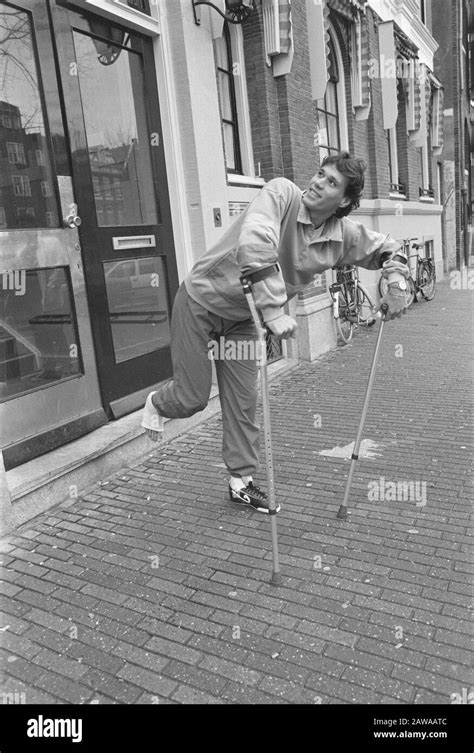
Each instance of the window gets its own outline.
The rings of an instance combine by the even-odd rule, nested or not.
[[[29,217],[35,218],[35,211],[34,207],[30,207],[24,208],[17,208],[17,216],[21,218],[27,216],[31,216]]]
[[[438,203],[442,204],[444,200],[444,182],[443,167],[443,163],[437,162],[436,165],[437,189],[437,197]]]
[[[318,141],[321,162],[325,156],[338,152],[347,147],[347,136],[344,85],[344,77],[342,69],[342,61],[336,46],[334,34],[330,30],[328,69],[328,78],[324,98],[317,100],[316,109],[318,124]]]
[[[388,144],[389,164],[390,186],[390,192],[398,192],[398,164],[396,142],[396,131],[394,127],[386,130]]]
[[[416,149],[417,153],[417,164],[418,180],[418,184],[420,188],[420,192],[422,190],[424,183],[424,167],[423,150],[422,146]]]
[[[104,176],[102,180],[103,195],[105,199],[109,200],[113,198],[110,188],[111,184],[110,178],[106,176]]]
[[[406,189],[405,185],[400,181],[398,151],[398,139],[400,135],[400,123],[397,115],[397,123],[393,128],[387,129],[388,152],[389,156],[390,195],[394,194],[398,197],[405,197]],[[404,91],[402,81],[398,78],[397,91],[397,107],[398,113],[402,112],[404,96]]]
[[[49,197],[53,194],[52,193],[51,187],[48,181],[41,181],[41,191],[43,196],[45,197]]]
[[[330,38],[329,47],[329,58],[328,79],[324,98],[317,102],[318,125],[319,141],[320,147],[327,151],[329,154],[340,151],[340,143],[339,113],[337,87],[339,82],[339,73],[332,38]]]
[[[54,227],[55,223],[55,216],[54,212],[48,211],[47,210],[45,214],[46,218],[46,223],[47,227]]]
[[[44,152],[40,149],[36,149],[35,152],[36,160],[36,164],[39,166],[45,166],[45,159]]]
[[[96,202],[102,198],[100,187],[100,183],[99,178],[97,175],[93,175],[92,177],[94,196]]]
[[[229,26],[225,22],[222,37],[215,40],[215,52],[217,79],[224,147],[225,162],[227,171],[233,173],[242,173],[242,162],[241,158],[239,128],[234,77],[236,72],[232,55],[232,47]]]
[[[429,184],[429,170],[428,157],[429,151],[426,143],[417,149],[418,163],[418,175],[419,195],[421,200],[428,201],[433,201],[434,196],[434,192],[432,188]]]
[[[421,136],[417,143],[418,149],[419,171],[419,192],[420,200],[425,201],[434,201],[434,192],[431,186],[431,167],[430,163],[431,149],[431,133],[430,112],[432,108],[433,97],[430,82],[428,77],[426,77],[421,88],[422,101]]]
[[[6,214],[5,208],[2,206],[0,206],[0,228],[3,229],[7,227]]]
[[[217,83],[226,168],[229,183],[238,183],[242,176],[256,180],[253,151],[250,118],[250,110],[248,101],[246,73],[242,30],[240,26],[224,24],[222,37],[215,40],[215,54]]]
[[[21,164],[25,165],[26,163],[25,153],[23,144],[14,142],[7,142],[6,144],[7,148],[8,160],[10,164]]]
[[[133,8],[142,12],[148,15],[152,15],[150,13],[149,0],[126,0],[128,5]]]
[[[17,197],[31,196],[31,187],[29,177],[20,175],[21,176],[12,176],[12,179],[14,196]]]
[[[120,181],[116,178],[115,177],[113,181],[114,195],[115,199],[122,199],[123,194],[122,193],[122,189]]]

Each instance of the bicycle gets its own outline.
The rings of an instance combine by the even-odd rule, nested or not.
[[[333,303],[333,314],[339,335],[345,345],[351,341],[355,327],[363,325],[370,327],[374,324],[376,320],[373,315],[374,305],[367,291],[360,282],[357,269],[353,266],[333,267],[336,274],[336,281],[329,286],[329,290]]]
[[[419,238],[408,238],[401,241],[403,251],[409,260],[416,258],[415,275],[414,279],[411,273],[407,280],[407,308],[418,301],[417,296],[420,292],[425,300],[430,301],[433,299],[436,291],[436,274],[434,262],[431,257],[422,258],[418,252],[422,245],[414,242]],[[381,298],[387,292],[388,286],[386,278],[381,277],[379,281],[379,291]],[[416,249],[416,254],[409,254],[410,248]]]

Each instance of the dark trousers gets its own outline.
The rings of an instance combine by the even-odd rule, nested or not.
[[[222,318],[208,311],[190,297],[183,282],[174,301],[171,325],[171,349],[173,372],[173,379],[161,386],[153,397],[153,403],[162,416],[170,418],[184,418],[204,409],[208,403],[212,379],[212,361],[210,349],[219,354],[214,359],[216,369],[223,423],[223,459],[230,473],[234,475],[254,475],[258,469],[259,428],[256,422],[257,388],[258,368],[255,353],[256,331],[252,320],[233,321]]]

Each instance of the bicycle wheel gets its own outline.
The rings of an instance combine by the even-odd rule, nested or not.
[[[336,318],[336,324],[339,335],[342,341],[346,344],[351,341],[355,324],[357,319],[357,315],[351,292],[351,287],[346,284],[341,284],[340,293],[339,295],[338,318]]]
[[[382,275],[379,280],[378,286],[379,292],[381,298],[385,295],[388,289],[388,284],[386,279]]]
[[[432,300],[434,298],[436,286],[436,278],[434,265],[430,258],[421,262],[419,266],[419,288],[423,297],[428,301]]]
[[[407,292],[406,290],[407,308],[408,308],[412,305],[415,300],[415,288],[413,280],[410,276],[407,280]],[[381,298],[385,295],[388,290],[388,284],[386,278],[381,277],[379,281],[379,291]]]
[[[407,301],[407,308],[411,307],[414,302],[416,298],[416,294],[415,285],[411,276],[407,280],[407,289],[406,293]]]
[[[373,313],[372,304],[366,291],[359,285],[357,288],[357,299],[358,321],[361,324],[368,326],[372,326],[376,320]]]

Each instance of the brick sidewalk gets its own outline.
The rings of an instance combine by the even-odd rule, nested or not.
[[[278,519],[283,585],[271,587],[271,543],[268,517],[232,505],[227,498],[225,470],[220,458],[220,418],[216,418],[156,450],[153,445],[143,462],[30,522],[1,543],[5,584],[0,639],[5,676],[2,692],[22,703],[253,703],[449,704],[454,693],[464,700],[470,689],[470,574],[468,468],[472,456],[470,291],[452,291],[443,283],[433,302],[416,305],[403,320],[386,325],[375,386],[364,434],[374,455],[359,462],[350,499],[356,504],[347,523],[334,517],[343,496],[349,461],[319,452],[346,446],[355,439],[376,333],[370,329],[359,332],[350,346],[340,348],[271,384],[276,485],[282,506]],[[409,499],[389,500],[389,489],[401,481],[411,482]]]

